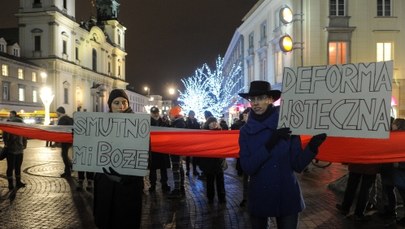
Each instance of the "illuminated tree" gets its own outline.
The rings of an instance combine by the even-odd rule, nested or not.
[[[200,68],[198,68],[193,76],[181,80],[185,87],[184,92],[179,91],[180,96],[178,100],[183,110],[187,113],[192,109],[196,114],[197,119],[204,120],[204,110],[210,110],[215,117],[221,117],[226,111],[226,110],[236,102],[237,94],[243,90],[242,86],[238,88],[238,83],[242,80],[241,69],[241,62],[237,65],[232,66],[228,74],[224,74],[223,58],[218,57],[215,64],[215,69],[212,71],[206,63]]]

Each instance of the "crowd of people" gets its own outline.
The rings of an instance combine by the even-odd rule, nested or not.
[[[172,107],[168,113],[169,120],[164,120],[158,107],[150,108],[150,120],[151,126],[178,128],[201,129],[212,131],[227,130],[240,130],[239,145],[240,150],[236,165],[237,174],[243,178],[243,197],[239,207],[247,207],[251,219],[252,229],[267,228],[271,217],[276,218],[277,228],[298,228],[299,216],[305,205],[296,173],[301,173],[316,156],[321,145],[327,138],[326,134],[319,134],[312,137],[306,147],[302,148],[300,137],[292,134],[289,128],[277,129],[279,110],[273,103],[280,98],[281,91],[272,89],[267,81],[252,81],[248,93],[238,94],[250,103],[250,107],[242,112],[229,127],[225,120],[219,120],[208,110],[204,112],[205,120],[200,123],[195,117],[195,111],[188,111],[187,117],[183,117],[183,112],[179,106]],[[81,192],[85,189],[94,194],[94,204],[93,209],[95,224],[100,228],[141,228],[142,198],[145,185],[145,177],[123,175],[110,168],[103,168],[103,173],[78,172],[77,190]],[[213,204],[216,197],[219,204],[226,204],[226,193],[224,172],[228,167],[226,158],[206,157],[186,157],[165,153],[150,151],[148,166],[149,172],[149,186],[147,190],[151,193],[161,190],[170,201],[185,198],[185,176],[194,176],[203,179],[206,184],[206,196],[209,204]],[[336,208],[342,215],[350,215],[353,201],[358,198],[352,218],[357,221],[367,221],[366,212],[376,206],[374,190],[377,182],[376,177],[380,173],[385,199],[380,216],[405,225],[405,216],[398,217],[396,210],[397,199],[396,192],[405,200],[405,162],[382,164],[348,164],[348,180],[342,203],[336,204]],[[23,151],[26,146],[26,139],[20,136],[3,133],[4,142],[10,152],[7,157],[7,176],[9,190],[26,187],[21,180],[21,165],[23,161]],[[133,113],[126,92],[121,89],[113,89],[110,94],[107,103],[110,113]],[[72,167],[68,152],[72,144],[62,143],[61,148],[61,156],[64,163],[64,172],[60,177],[71,179]],[[73,125],[73,119],[67,115],[63,107],[57,107],[58,125]],[[405,119],[394,119],[392,123],[392,131],[405,130]],[[15,111],[11,111],[9,122],[23,122]],[[171,187],[168,180],[168,171],[173,173],[173,186]],[[158,182],[158,169],[160,176],[160,186]],[[360,192],[356,192],[357,186],[360,186]],[[185,164],[186,173],[182,165]]]

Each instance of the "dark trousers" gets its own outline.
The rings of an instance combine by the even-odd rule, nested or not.
[[[298,213],[296,214],[290,215],[288,216],[276,217],[277,227],[279,229],[294,229],[298,228]],[[268,228],[268,217],[258,217],[251,215],[250,220],[251,218],[251,221],[252,229],[264,229]]]
[[[224,177],[224,173],[222,172],[214,174],[210,173],[206,173],[207,189],[207,197],[209,200],[213,200],[215,195],[215,187],[216,187],[218,198],[218,200],[223,201],[225,200],[225,192]]]
[[[152,186],[156,186],[157,176],[157,170],[155,169],[150,169],[149,177],[150,183]],[[167,185],[168,177],[167,173],[167,169],[158,169],[160,170],[160,174],[161,178],[160,181],[163,187]]]
[[[20,180],[21,176],[21,168],[23,160],[23,154],[12,154],[10,151],[7,155],[7,168],[6,172],[8,180],[13,178],[13,171],[14,171],[16,179],[19,180]]]
[[[342,205],[343,210],[349,211],[352,205],[355,198],[357,187],[361,182],[360,189],[358,194],[357,203],[355,209],[355,215],[363,216],[368,201],[370,189],[375,181],[376,175],[358,174],[360,173],[349,172],[349,175]]]
[[[61,146],[61,155],[63,162],[65,166],[64,172],[69,175],[71,174],[71,170],[72,164],[68,155],[69,148],[71,147],[71,144],[67,143],[62,143]]]
[[[80,180],[84,181],[82,180],[87,179],[89,181],[93,181],[94,177],[94,173],[92,172],[90,172],[78,171],[78,176],[79,180]]]
[[[170,155],[171,162],[172,166],[173,177],[174,183],[174,190],[178,190],[179,191],[182,189],[184,189],[184,170],[182,165],[181,164],[180,156],[176,155]]]

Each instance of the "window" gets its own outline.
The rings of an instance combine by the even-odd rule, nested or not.
[[[65,0],[63,0],[63,8],[66,9],[67,9],[67,1]]]
[[[108,72],[110,75],[111,71],[111,64],[112,63],[108,62]]]
[[[266,22],[263,22],[261,25],[261,40],[266,40],[267,36],[267,31],[266,31],[267,29]]]
[[[38,35],[34,37],[34,51],[41,51],[41,36]]]
[[[2,75],[4,76],[8,76],[9,74],[9,70],[8,65],[3,64],[2,67]]]
[[[32,72],[32,80],[33,82],[37,82],[37,73],[36,72]]]
[[[118,66],[118,77],[122,76],[121,75],[121,66]]]
[[[22,102],[25,101],[25,89],[24,85],[19,85],[18,88],[18,101]]]
[[[118,45],[121,45],[121,35],[122,34],[118,33]]]
[[[260,60],[260,79],[262,80],[266,80],[267,74],[267,58],[264,58]]]
[[[5,45],[4,44],[0,44],[0,52],[5,52]]]
[[[329,1],[330,7],[330,16],[346,16],[345,11],[345,1],[347,0],[331,0]]]
[[[33,88],[32,93],[33,103],[37,103],[38,101],[38,93],[36,88]]]
[[[18,79],[24,79],[24,73],[23,69],[18,69]]]
[[[341,64],[345,64],[348,63],[348,47],[347,42],[329,42],[328,55],[329,65]]]
[[[377,43],[377,51],[376,55],[377,57],[377,61],[387,61],[392,60],[392,43]]]
[[[64,90],[64,104],[69,104],[69,89],[65,87]]]
[[[93,71],[97,71],[97,52],[94,48],[92,51],[92,69]]]
[[[252,32],[250,35],[249,33],[249,38],[248,43],[249,41],[248,45],[249,49],[252,48],[253,50],[254,46],[254,35]]]
[[[275,53],[275,72],[275,81],[276,83],[280,83],[282,82],[283,72],[283,52],[280,51]]]
[[[75,49],[75,59],[78,60],[79,60],[79,49],[77,46]]]
[[[3,101],[9,101],[10,99],[10,83],[8,82],[3,82],[3,95],[2,97]]]
[[[391,0],[377,0],[377,16],[391,16],[391,10],[392,12],[391,5]]]
[[[62,52],[63,54],[67,54],[67,42],[64,40],[63,39],[62,50],[63,48]]]
[[[19,49],[13,49],[13,55],[19,57]]]

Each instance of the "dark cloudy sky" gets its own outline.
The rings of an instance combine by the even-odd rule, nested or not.
[[[134,86],[136,91],[141,92],[146,85],[151,88],[151,94],[160,94],[167,98],[167,88],[171,86],[182,87],[180,79],[193,75],[195,69],[207,63],[213,68],[213,63],[218,55],[224,55],[236,29],[242,23],[242,19],[251,8],[259,0],[119,0],[121,4],[119,18],[120,22],[127,28],[126,37],[127,64],[126,69],[126,78],[129,83]],[[2,14],[0,14],[0,27],[11,27],[17,25],[17,19],[12,15],[18,10],[18,0],[12,0],[2,6]],[[76,21],[87,20],[96,11],[91,8],[91,0],[76,0]]]

